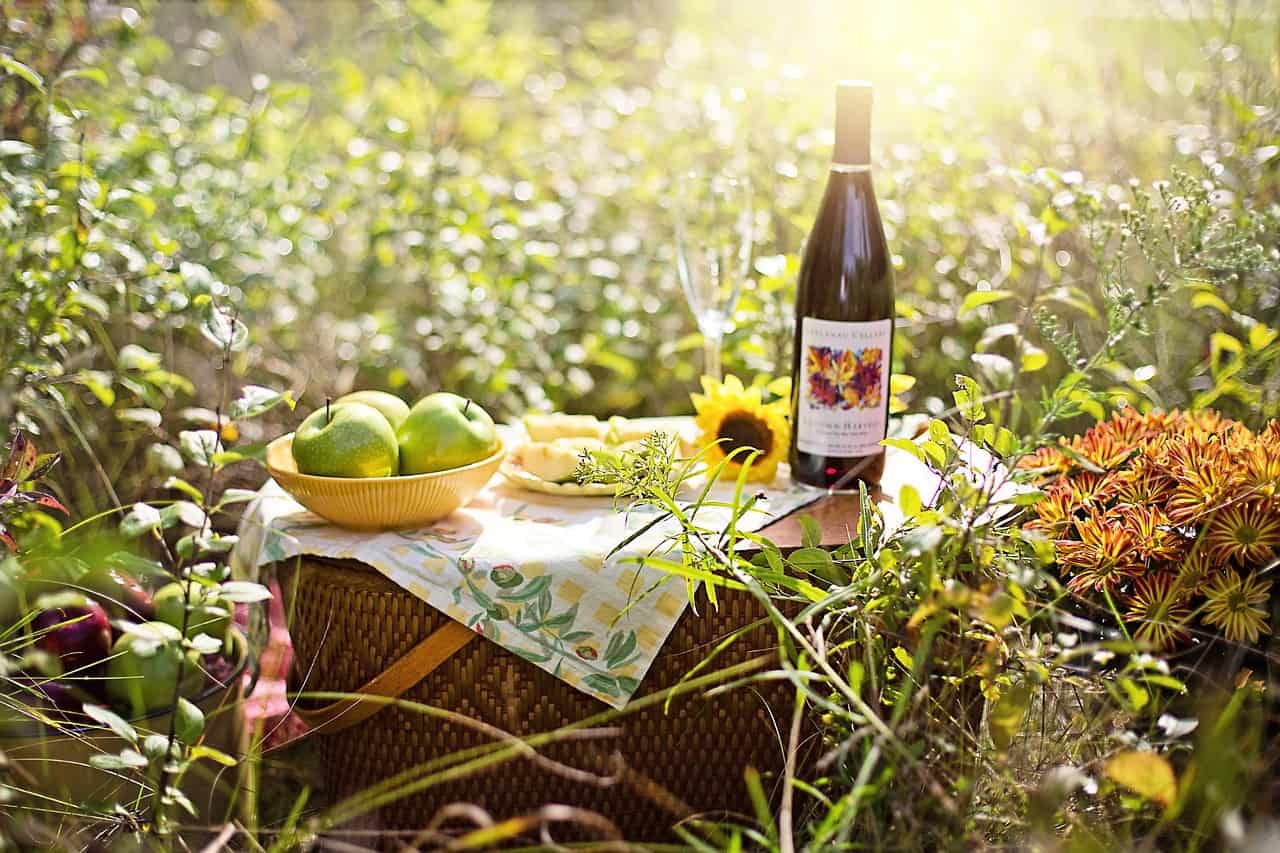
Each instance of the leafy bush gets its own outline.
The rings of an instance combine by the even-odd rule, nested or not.
[[[483,1],[443,5],[379,4],[354,44],[339,19],[313,56],[276,68],[284,78],[242,74],[237,89],[192,90],[163,76],[199,78],[138,16],[51,15],[40,38],[21,38],[6,85],[5,307],[28,321],[3,337],[7,406],[82,453],[122,441],[139,450],[177,431],[207,373],[194,333],[213,299],[232,307],[251,334],[236,370],[254,383],[336,394],[356,385],[387,387],[409,395],[449,386],[513,415],[530,407],[637,413],[663,412],[693,384],[698,337],[673,279],[670,177],[688,166],[739,161],[749,167],[759,198],[757,263],[728,342],[728,367],[738,373],[778,375],[788,362],[791,293],[798,254],[827,161],[826,85],[763,53],[741,72],[758,97],[718,84],[720,41],[676,28],[672,37],[616,17],[548,34],[522,15],[498,15]],[[1277,413],[1274,333],[1277,317],[1275,152],[1266,143],[1277,120],[1249,69],[1256,33],[1235,44],[1169,56],[1217,79],[1197,113],[1215,121],[1181,129],[1171,150],[1159,124],[1134,133],[1145,145],[1106,140],[1098,124],[1137,121],[1146,83],[1109,90],[1103,103],[1067,101],[1060,115],[948,91],[927,73],[899,75],[882,109],[893,123],[876,155],[899,277],[901,328],[894,364],[916,378],[914,405],[942,410],[952,372],[975,365],[993,392],[1021,401],[1095,351],[1111,396],[1171,406],[1212,403],[1236,416]],[[214,17],[180,56],[203,65],[235,39],[250,47],[277,37],[270,23]],[[1172,24],[1150,34],[1125,29],[1088,55],[1123,68],[1124,50],[1148,37],[1182,45],[1191,33]],[[127,452],[78,497],[92,505],[146,471]],[[1121,316],[1159,334],[1110,346],[1100,314],[1132,290]],[[1013,77],[1040,62],[1083,65],[1070,28],[1047,57],[1006,59]],[[1152,191],[1122,181],[1143,174],[1174,179]],[[1073,151],[1098,167],[1096,176],[1068,165],[1060,151]],[[1170,297],[1158,310],[1143,281]],[[1181,158],[1185,172],[1169,173],[1165,157]]]
[[[837,3],[794,13],[795,47],[775,42],[777,11],[759,4],[696,3],[582,20],[551,5],[387,0],[372,6],[327,4],[328,19],[290,4],[106,6],[68,1],[5,6],[0,21],[0,417],[63,453],[51,490],[84,518],[150,498],[191,501],[204,519],[194,532],[162,534],[145,508],[126,515],[126,528],[178,549],[174,572],[227,543],[204,522],[233,523],[225,485],[291,419],[281,401],[380,386],[409,397],[446,386],[509,416],[532,408],[667,415],[693,388],[700,340],[675,283],[669,198],[679,171],[729,164],[747,171],[756,190],[757,257],[725,347],[728,371],[772,379],[789,365],[792,284],[829,155],[829,69],[876,70],[881,93],[875,162],[898,282],[897,388],[909,409],[933,416],[919,451],[949,484],[935,505],[899,494],[911,523],[887,533],[869,510],[852,545],[838,556],[764,554],[765,567],[730,552],[701,558],[697,570],[776,598],[802,597],[806,621],[774,618],[787,655],[779,672],[822,717],[828,757],[821,779],[792,781],[784,808],[729,830],[764,848],[853,842],[909,846],[1028,844],[1063,833],[1079,845],[1212,845],[1218,823],[1233,825],[1269,768],[1259,745],[1267,701],[1248,678],[1189,730],[1193,706],[1166,663],[1065,608],[1047,540],[1016,523],[1018,509],[955,479],[959,434],[1010,463],[1127,405],[1139,410],[1214,407],[1256,431],[1280,414],[1280,122],[1271,27],[1252,4],[1233,4],[1221,22],[1204,14],[1095,19],[1025,4],[903,4],[874,32]],[[10,526],[23,548],[57,537],[54,520],[26,513]],[[810,581],[786,584],[780,566]]]

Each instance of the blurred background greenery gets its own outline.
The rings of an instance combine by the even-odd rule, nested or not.
[[[46,435],[83,464],[64,466],[57,488],[81,512],[135,499],[182,465],[173,435],[214,417],[216,366],[201,335],[222,307],[247,335],[232,364],[237,381],[295,390],[309,406],[357,387],[386,388],[410,398],[443,387],[472,396],[504,417],[532,409],[638,414],[685,412],[700,366],[700,341],[675,279],[671,208],[673,175],[728,162],[749,170],[758,193],[755,267],[725,347],[726,371],[756,378],[786,371],[797,258],[824,184],[836,79],[859,76],[877,85],[873,156],[900,288],[895,370],[917,379],[902,401],[911,410],[942,412],[953,373],[971,373],[1013,405],[1007,419],[1103,346],[1126,313],[1138,330],[1096,363],[1104,398],[1165,407],[1210,403],[1255,424],[1280,410],[1279,325],[1280,25],[1269,2],[839,2],[554,2],[266,0],[118,4],[71,0],[4,0],[0,31],[0,240],[0,421]],[[251,447],[287,425],[271,421],[233,438]]]

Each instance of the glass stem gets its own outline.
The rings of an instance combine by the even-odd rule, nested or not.
[[[722,341],[721,336],[713,336],[704,334],[704,373],[717,382],[722,381],[721,351]]]

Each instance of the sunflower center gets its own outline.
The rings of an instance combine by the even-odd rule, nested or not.
[[[766,457],[772,449],[773,437],[767,423],[747,413],[738,412],[727,415],[721,423],[717,432],[717,438],[721,440],[722,451],[727,455],[740,448],[748,448],[758,451]]]

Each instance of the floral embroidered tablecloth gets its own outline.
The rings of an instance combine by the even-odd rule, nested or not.
[[[606,560],[606,556],[629,535],[653,520],[655,511],[616,512],[612,499],[553,496],[526,491],[505,483],[499,475],[469,505],[445,519],[418,530],[372,533],[351,532],[334,526],[305,510],[270,480],[246,512],[233,561],[239,571],[253,572],[258,566],[303,554],[358,560],[445,613],[579,689],[619,708],[628,701],[689,602],[683,579],[634,562],[662,544],[670,528],[660,524]],[[762,490],[765,498],[738,526],[753,531],[819,498],[823,492],[791,483],[783,468],[775,482]],[[697,521],[714,529],[729,518],[728,508],[703,507]],[[710,500],[732,502],[734,484],[721,482],[712,489]]]

